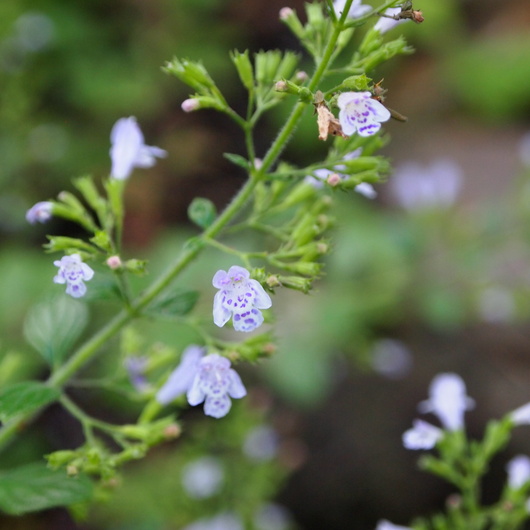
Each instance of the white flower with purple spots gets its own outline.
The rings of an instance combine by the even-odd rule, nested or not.
[[[54,265],[60,268],[53,280],[55,284],[67,284],[66,293],[75,298],[80,298],[86,294],[86,287],[83,281],[90,281],[94,275],[94,271],[86,264],[82,262],[79,254],[75,254],[68,256],[64,256],[59,260],[54,261]]]
[[[51,219],[52,215],[53,204],[48,201],[42,201],[38,202],[27,211],[25,216],[27,221],[31,224],[40,223],[44,223]]]
[[[372,98],[372,94],[367,91],[363,92],[344,92],[338,97],[337,104],[340,109],[339,116],[339,120],[344,134],[349,136],[357,132],[361,136],[365,137],[370,136],[378,132],[381,127],[381,122],[385,122],[390,119],[390,111],[378,101]]]
[[[134,117],[119,119],[112,128],[111,135],[111,145],[110,154],[112,162],[111,175],[114,179],[123,180],[128,178],[135,167],[146,168],[152,167],[155,163],[155,157],[161,158],[166,156],[167,152],[159,147],[149,146],[145,145],[143,135]]]
[[[258,281],[250,278],[250,273],[245,268],[238,266],[232,266],[227,272],[223,270],[217,271],[212,280],[213,286],[219,289],[214,298],[213,311],[214,323],[221,328],[232,316],[235,331],[250,332],[257,328],[263,323],[264,319],[260,309],[267,309],[271,307],[272,303],[271,299]]]
[[[226,415],[229,411],[231,407],[231,398],[243,398],[246,394],[246,390],[238,374],[231,367],[230,361],[226,358],[214,353],[206,356],[201,359],[199,363],[197,372],[191,385],[187,393],[187,398],[190,405],[194,406],[204,402],[204,413],[209,416],[220,418]]]

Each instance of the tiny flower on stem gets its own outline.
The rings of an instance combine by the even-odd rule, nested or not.
[[[58,284],[67,284],[66,293],[75,298],[78,298],[84,296],[86,292],[86,287],[83,281],[90,281],[94,275],[94,272],[87,264],[83,263],[78,253],[68,256],[64,256],[59,260],[54,261],[54,265],[60,268],[53,281]]]
[[[38,202],[27,211],[25,216],[27,221],[31,224],[40,223],[44,223],[50,220],[52,216],[52,212],[53,206],[51,202],[47,201]]]
[[[376,530],[412,530],[412,528],[393,524],[387,520],[380,520],[377,525]]]
[[[429,390],[430,398],[420,403],[418,409],[423,413],[433,412],[439,418],[443,426],[447,429],[453,431],[463,428],[464,424],[464,411],[474,408],[474,400],[466,395],[466,389],[465,384],[461,377],[453,373],[440,373],[432,381]]]
[[[337,103],[340,109],[339,116],[339,120],[342,127],[342,131],[345,135],[350,136],[356,132],[361,136],[365,137],[370,136],[378,132],[381,127],[381,122],[385,122],[389,120],[391,116],[390,111],[382,104],[373,98],[370,92],[366,91],[364,92],[343,92],[338,98]]]
[[[271,299],[257,280],[251,279],[249,271],[239,266],[232,266],[227,272],[223,270],[217,271],[212,280],[213,286],[219,289],[214,298],[213,311],[214,323],[221,328],[232,316],[235,331],[250,332],[257,328],[263,323],[264,319],[260,309],[267,309],[271,307],[272,303]]]
[[[423,449],[424,450],[432,449],[443,436],[443,431],[440,429],[422,420],[417,419],[413,421],[413,428],[406,431],[402,437],[403,444],[406,449],[415,450]]]
[[[530,458],[525,455],[517,455],[508,462],[506,469],[508,476],[508,484],[510,488],[517,489],[521,488],[524,485],[530,480]]]
[[[164,385],[161,387],[156,395],[156,399],[161,405],[166,405],[181,395],[187,393],[190,388],[199,369],[199,363],[201,359],[205,354],[204,348],[195,345],[191,345],[185,349],[181,357],[181,362],[170,375]]]
[[[134,168],[148,168],[153,166],[156,162],[155,158],[165,157],[168,153],[159,147],[149,146],[145,145],[143,135],[134,117],[119,119],[112,128],[111,135],[111,145],[110,154],[112,162],[111,175],[114,179],[123,180],[128,178]]]
[[[218,418],[225,416],[229,411],[231,407],[231,402],[230,397],[235,398],[243,398],[246,394],[246,390],[238,374],[231,367],[230,361],[226,358],[214,353],[206,356],[200,360],[198,369],[191,386],[187,393],[188,403],[193,406],[204,402],[204,411],[206,415]]]

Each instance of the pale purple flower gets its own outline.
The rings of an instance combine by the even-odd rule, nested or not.
[[[243,446],[243,451],[245,455],[254,460],[270,460],[276,456],[278,449],[278,435],[272,427],[264,425],[260,425],[250,431],[246,437]]]
[[[182,483],[184,488],[190,497],[197,499],[202,499],[210,497],[219,492],[223,482],[224,476],[224,471],[219,459],[211,456],[205,456],[189,463],[184,466],[182,473]]]
[[[393,524],[387,520],[380,520],[377,525],[376,530],[414,530],[410,527],[407,527]]]
[[[408,210],[431,209],[446,208],[454,204],[462,186],[462,170],[454,161],[446,159],[439,159],[424,167],[418,163],[410,162],[400,165],[396,170],[389,183],[391,190],[399,205]]]
[[[401,341],[393,339],[380,339],[374,344],[371,357],[373,369],[380,374],[391,379],[400,379],[404,377],[410,372],[413,362],[411,353],[407,346]]]
[[[329,179],[331,175],[337,175],[342,180],[348,178],[348,175],[343,173],[346,169],[345,164],[337,164],[332,170],[324,168],[315,169],[312,174],[305,177],[304,181],[312,185],[316,189],[322,188],[325,182]],[[371,184],[363,182],[354,187],[354,191],[370,199],[374,199],[377,195],[377,193]],[[343,157],[344,162],[358,158],[362,153],[362,148],[358,148]]]
[[[425,450],[432,449],[443,436],[443,431],[439,428],[430,424],[430,423],[417,419],[413,421],[413,427],[403,433],[402,439],[404,447],[411,450]]]
[[[59,260],[54,261],[54,265],[60,268],[53,281],[58,284],[67,284],[66,293],[75,298],[83,297],[86,292],[86,287],[83,281],[90,281],[94,275],[94,272],[87,264],[83,263],[79,254],[73,254],[68,256],[64,256]]]
[[[145,369],[148,361],[146,357],[134,356],[128,356],[124,362],[124,366],[129,376],[129,379],[134,388],[139,392],[144,392],[148,390],[149,384],[145,376]]]
[[[525,455],[518,455],[511,459],[507,464],[506,469],[508,476],[508,485],[514,489],[519,489],[530,480],[530,458]]]
[[[474,408],[474,400],[466,395],[466,390],[465,383],[459,375],[452,373],[441,373],[436,376],[431,383],[429,390],[429,399],[420,403],[418,409],[423,413],[433,412],[440,420],[444,428],[452,431],[462,429],[464,425],[464,411]]]
[[[188,403],[193,406],[200,404],[204,401],[204,414],[217,418],[225,416],[229,411],[231,407],[231,402],[230,397],[235,398],[243,398],[246,394],[246,390],[238,374],[231,367],[230,361],[226,358],[214,353],[206,356],[201,359],[199,363],[199,367],[191,386],[187,393]]]
[[[51,219],[52,215],[53,204],[48,201],[42,201],[38,202],[34,205],[27,211],[25,216],[27,221],[31,224],[40,223],[44,223]]]
[[[128,178],[135,167],[146,168],[152,167],[155,163],[155,157],[161,158],[166,156],[167,152],[159,147],[149,146],[145,145],[143,135],[134,117],[119,119],[112,128],[111,135],[111,145],[110,154],[112,162],[111,176],[119,180],[124,180]]]
[[[213,311],[214,323],[221,328],[232,316],[235,331],[252,332],[263,323],[264,319],[260,309],[266,309],[271,307],[272,303],[271,299],[258,281],[250,278],[250,273],[245,268],[238,266],[232,266],[227,272],[223,270],[217,271],[212,280],[213,286],[219,289],[214,298]]]
[[[257,512],[254,519],[255,530],[289,530],[292,526],[291,516],[288,510],[284,507],[278,504],[270,503],[266,503]]]
[[[515,425],[530,425],[530,403],[528,403],[516,409],[510,413],[510,418]]]
[[[339,120],[344,134],[349,136],[357,132],[361,136],[365,137],[377,133],[381,127],[381,122],[385,122],[390,119],[390,111],[378,101],[372,98],[372,94],[367,91],[363,92],[344,92],[340,94],[337,100],[337,104],[340,110],[339,115]]]
[[[384,13],[388,17],[381,17],[374,26],[374,30],[376,30],[383,34],[392,29],[396,26],[402,23],[407,21],[409,19],[404,19],[396,20],[392,18],[389,18],[389,16],[396,16],[401,10],[400,6],[393,8],[388,8]]]
[[[200,361],[205,354],[204,348],[195,345],[191,345],[185,349],[181,357],[181,361],[169,376],[167,380],[156,395],[156,399],[161,405],[166,405],[181,395],[185,394],[190,389],[195,378],[198,373]]]
[[[372,9],[369,5],[363,5],[361,0],[353,0],[349,11],[347,15],[348,17],[353,19],[361,17]],[[340,18],[345,6],[346,0],[334,0],[333,5],[337,18]]]

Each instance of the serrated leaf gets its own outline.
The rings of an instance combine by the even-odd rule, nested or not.
[[[156,316],[183,316],[189,313],[195,305],[198,299],[199,295],[198,291],[185,291],[180,289],[171,293],[154,301],[146,312],[151,315]]]
[[[60,394],[58,389],[46,386],[44,383],[34,382],[23,382],[14,384],[3,388],[0,392],[0,421],[5,422],[21,414],[30,413],[45,405],[57,400]]]
[[[231,162],[236,165],[241,167],[246,170],[249,170],[250,166],[249,162],[247,159],[240,155],[231,153],[223,153],[223,156]]]
[[[88,321],[88,309],[84,303],[62,296],[49,302],[37,304],[29,311],[24,324],[24,331],[27,341],[51,364],[55,364],[61,361],[67,354],[84,329]]]
[[[12,515],[20,515],[24,513],[33,512],[59,506],[66,506],[88,500],[92,496],[93,487],[92,483],[88,477],[81,475],[74,477],[69,477],[62,471],[53,471],[40,463],[34,463],[7,472],[0,475],[0,510]]]

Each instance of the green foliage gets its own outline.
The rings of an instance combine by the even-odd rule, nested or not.
[[[5,423],[24,414],[32,413],[38,409],[57,400],[60,394],[59,390],[41,383],[35,382],[24,382],[6,386],[0,390],[0,420]]]
[[[92,482],[85,476],[68,477],[62,472],[52,471],[42,464],[34,463],[0,474],[0,509],[6,513],[16,515],[47,509],[59,506],[66,506],[88,500],[92,496]]]

